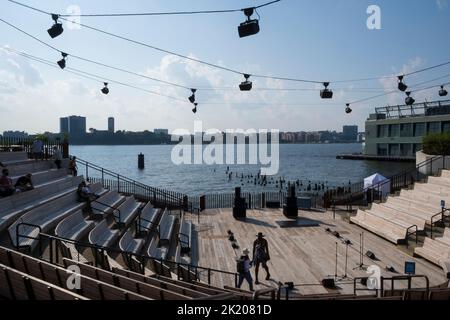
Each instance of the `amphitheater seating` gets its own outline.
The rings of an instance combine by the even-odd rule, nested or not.
[[[138,215],[140,206],[141,206],[141,203],[137,202],[133,196],[131,196],[126,199],[118,208],[119,212],[120,210],[120,220],[116,220],[116,222],[122,225],[128,226],[136,217]],[[116,216],[116,218],[119,218],[119,216]]]
[[[63,169],[58,170],[56,169],[48,169],[50,170],[46,170],[37,172],[29,172],[33,174],[31,179],[34,185],[38,186],[51,180],[62,178],[67,175],[67,171]],[[20,175],[14,176],[10,174],[10,177],[15,185],[16,181],[23,175]]]
[[[14,165],[29,162],[33,161],[28,159],[28,153],[26,152],[0,152],[0,162],[1,162],[6,165]]]
[[[356,216],[350,218],[350,221],[390,241],[396,244],[405,239],[406,237],[406,228],[382,218],[372,214],[368,211],[361,210],[359,209]]]
[[[55,230],[55,235],[62,238],[74,240],[79,240],[86,236],[95,226],[95,222],[86,220],[81,209],[70,216],[61,221],[58,225]]]
[[[170,213],[166,210],[163,214],[162,216],[159,224],[160,228],[160,233],[159,246],[165,246],[170,244],[175,222],[175,217],[169,214]]]
[[[107,220],[105,219],[98,224],[95,228],[91,230],[88,237],[89,239],[89,243],[99,246],[106,247],[110,247],[118,240],[119,234],[119,230],[112,230],[109,228]]]
[[[87,264],[91,264],[93,263],[87,260],[76,247],[74,243],[63,241],[59,241],[58,244],[61,251],[63,257],[73,260],[79,261],[79,262]]]
[[[121,251],[130,252],[136,254],[140,252],[144,245],[145,241],[144,239],[140,239],[134,238],[133,233],[135,232],[131,229],[130,229],[123,235],[119,243],[119,247]]]
[[[85,298],[77,294],[61,288],[52,284],[39,279],[1,264],[0,265],[0,290],[0,297],[1,297],[11,300],[42,300],[46,301],[51,300],[88,300]]]
[[[179,245],[181,246],[181,253],[189,253],[191,249],[192,231],[192,223],[189,221],[183,221],[181,224],[180,232],[179,237],[180,241]]]
[[[36,240],[24,238],[20,239],[18,244],[16,239],[17,233],[16,227],[22,223],[25,223],[38,226],[40,227],[42,232],[46,232],[54,227],[62,220],[73,213],[83,208],[86,204],[78,202],[78,197],[76,192],[72,192],[68,194],[30,211],[25,214],[8,228],[9,234],[12,242],[14,246],[27,247],[34,248],[37,244]],[[35,237],[38,235],[39,231],[37,227],[21,225],[19,231],[21,235]]]
[[[154,208],[152,204],[149,201],[146,206],[142,209],[140,216],[142,218],[138,221],[140,221],[139,230],[141,232],[147,232],[147,234],[149,230],[152,230],[153,226],[155,226],[161,210],[157,208]]]
[[[420,256],[437,265],[441,265],[441,262],[450,260],[450,245],[441,242],[435,239],[435,240],[427,237],[424,242],[424,246],[415,248],[414,253]]]
[[[153,299],[168,300],[190,299],[194,297],[205,296],[204,294],[190,290],[185,290],[181,287],[174,285],[167,285],[155,279],[152,281],[141,281],[138,279],[128,277],[117,272],[106,271],[95,267],[82,264],[68,259],[64,259],[64,264],[66,267],[70,265],[75,265],[79,266],[82,274],[100,281],[114,285],[121,288],[136,292]],[[114,268],[114,270],[119,270],[119,268]]]
[[[14,164],[8,166],[10,177],[19,176],[29,173],[34,173],[49,170],[56,167],[53,161],[27,161],[20,164]],[[68,160],[64,159],[62,162],[62,167],[64,168],[68,166]]]
[[[115,191],[109,191],[109,192],[102,196],[96,201],[92,202],[92,203],[91,207],[94,214],[103,218],[103,217],[112,213],[113,213],[114,209],[112,208],[117,208],[125,199],[125,197],[119,194]]]
[[[33,277],[43,280],[61,288],[66,286],[68,280],[71,275],[66,269],[15,251],[0,247],[0,263],[21,272],[26,273]],[[147,300],[152,299],[136,293],[86,276],[82,274],[79,275],[81,282],[81,289],[73,289],[73,292],[89,299],[100,300]]]

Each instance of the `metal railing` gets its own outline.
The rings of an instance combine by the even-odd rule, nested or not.
[[[92,183],[100,182],[104,188],[111,190],[115,190],[120,193],[127,195],[134,195],[138,200],[151,202],[154,206],[174,208],[178,209],[182,207],[185,211],[189,210],[190,205],[187,196],[181,193],[149,186],[115,172],[78,158],[76,158],[77,164],[80,172],[84,172],[86,180]]]
[[[422,181],[428,177],[439,172],[441,169],[446,167],[446,156],[436,156],[418,164],[413,170],[407,170],[389,177],[385,180],[379,183],[364,189],[364,182],[360,182],[349,187],[348,192],[340,193],[339,190],[330,190],[325,196],[325,200],[324,200],[326,208],[330,208],[331,204],[338,205],[361,205],[366,206],[373,202],[385,200],[383,193],[384,187],[389,184],[390,195],[404,188],[412,186],[416,181]]]
[[[406,234],[406,247],[409,247],[409,237],[414,234],[415,234],[415,242],[417,245],[418,241],[418,227],[417,225],[413,225],[408,228],[407,227]],[[415,229],[414,231],[410,231],[411,229]]]
[[[434,225],[441,221],[444,222],[445,220],[445,213],[449,212],[450,210],[450,209],[446,208],[442,208],[442,210],[431,217],[430,230],[430,235],[431,239],[433,239]],[[436,217],[440,217],[440,219],[436,220],[435,219]]]
[[[23,138],[9,137],[0,137],[0,152],[27,152],[29,160],[33,158],[33,144],[35,139],[28,137]],[[64,158],[68,158],[69,154],[69,142],[57,138],[53,140],[44,138],[41,140],[43,143],[42,157],[45,159],[50,159],[53,155],[53,148],[56,147],[62,152]]]
[[[115,207],[109,205],[100,201],[96,200],[93,200],[91,203],[91,210],[97,211],[103,213],[107,212],[106,211],[106,209],[104,210],[99,209],[94,207],[92,207],[92,203],[97,203],[107,208],[112,209],[112,212],[117,224],[120,224],[121,222],[121,210]],[[115,213],[116,211],[118,214],[117,216]]]
[[[103,268],[105,265],[105,253],[112,254],[120,254],[128,258],[127,260],[134,258],[143,265],[140,271],[145,270],[145,267],[151,262],[161,267],[161,271],[166,265],[172,271],[176,272],[179,280],[190,281],[199,280],[211,285],[213,281],[213,276],[220,276],[222,281],[228,277],[232,280],[227,283],[237,286],[238,278],[237,273],[195,265],[147,256],[125,251],[118,249],[109,247],[105,247],[93,244],[64,238],[40,232],[36,238],[20,235],[17,236],[31,238],[39,242],[39,257],[45,261],[41,244],[44,240],[48,241],[50,249],[48,253],[49,257],[48,262],[55,264],[59,264],[59,252],[56,246],[60,243],[69,243],[83,249],[91,249],[93,253],[93,266]],[[188,271],[190,278],[184,280],[183,273],[178,271],[183,268]]]

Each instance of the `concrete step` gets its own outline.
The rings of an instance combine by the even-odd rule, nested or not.
[[[426,220],[426,219],[417,216],[413,214],[403,212],[400,208],[400,210],[395,207],[390,207],[389,205],[383,204],[375,204],[375,209],[386,214],[392,216],[392,218],[397,219],[404,223],[401,225],[409,225],[406,227],[409,227],[413,225],[417,225],[419,229],[419,230],[423,230],[425,228]]]
[[[384,207],[380,205],[375,204],[374,206],[373,204],[371,209],[366,211],[367,212],[388,221],[392,223],[394,223],[406,229],[410,227],[414,224],[418,224],[407,220],[398,214],[398,212],[394,210],[389,210],[389,208]],[[422,230],[421,225],[425,226],[423,221],[419,221],[418,227]],[[395,213],[392,212],[394,211]]]
[[[21,162],[26,161],[28,160],[28,156],[27,152],[0,152],[0,162],[4,163],[5,164],[12,164],[16,162]]]
[[[430,212],[434,212],[434,208],[419,208],[414,204],[407,200],[403,199],[399,197],[394,197],[387,199],[389,200],[382,204],[383,206],[400,211],[407,215],[413,216],[426,221],[430,221],[433,214]]]

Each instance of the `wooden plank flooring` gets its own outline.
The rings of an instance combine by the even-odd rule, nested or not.
[[[265,272],[261,267],[259,278],[261,284],[254,288],[259,289],[271,286],[276,287],[279,282],[294,281],[296,294],[318,294],[336,292],[344,294],[353,293],[353,278],[368,276],[367,272],[358,268],[360,260],[359,250],[360,244],[360,234],[364,233],[364,253],[369,250],[375,253],[379,261],[373,261],[364,255],[364,265],[379,265],[384,278],[402,274],[405,261],[416,261],[416,274],[423,274],[429,277],[431,286],[444,283],[446,279],[442,269],[420,258],[414,258],[387,241],[357,226],[342,220],[339,216],[334,220],[331,213],[300,212],[298,216],[320,222],[318,227],[293,227],[281,228],[277,222],[288,221],[279,209],[248,210],[246,222],[233,219],[231,209],[218,209],[202,212],[199,225],[196,215],[185,215],[194,223],[198,237],[193,245],[196,252],[193,263],[199,265],[221,270],[236,272],[236,259],[245,247],[251,251],[257,232],[263,232],[268,240],[271,259],[268,263],[272,280],[265,281]],[[322,279],[335,276],[336,242],[338,249],[337,275],[339,290],[326,289],[321,284]],[[234,284],[234,277],[216,273],[211,276],[212,284],[221,286]],[[233,249],[227,235],[228,229],[233,232],[240,247],[237,251]],[[347,278],[342,279],[345,273],[345,238],[353,242],[348,247]],[[425,281],[421,279],[413,281],[413,287],[424,286]],[[329,229],[339,232],[343,239],[339,239],[325,230]],[[386,266],[393,266],[400,274],[396,274],[386,271]],[[242,289],[248,289],[245,280]],[[390,283],[386,283],[386,288],[390,288]],[[367,290],[360,294],[368,294]],[[405,287],[406,283],[398,287]],[[254,268],[252,274],[254,278]]]

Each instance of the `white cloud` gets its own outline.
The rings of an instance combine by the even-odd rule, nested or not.
[[[436,4],[437,4],[439,10],[444,10],[448,5],[448,4],[447,0],[436,0]]]

